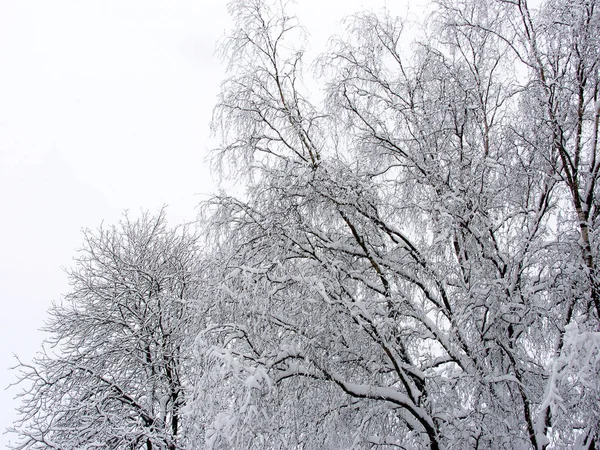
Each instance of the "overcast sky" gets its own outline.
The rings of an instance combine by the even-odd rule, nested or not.
[[[39,331],[50,303],[68,291],[62,267],[70,267],[84,227],[95,228],[102,222],[114,223],[126,208],[135,213],[143,209],[155,210],[168,203],[168,216],[173,224],[195,219],[194,207],[214,186],[204,159],[215,144],[209,133],[209,122],[224,71],[214,52],[216,42],[231,25],[225,1],[187,0],[0,0],[0,281],[2,308],[0,315],[0,387],[7,386],[15,377],[6,369],[14,363],[13,352],[28,361],[38,349],[43,336]],[[339,31],[342,17],[366,7],[380,10],[387,1],[336,1],[298,0],[296,10],[311,37],[313,51],[318,51],[332,32]],[[0,429],[5,429],[15,419],[13,398],[18,389],[0,390]],[[0,447],[7,445],[9,436],[0,435]]]

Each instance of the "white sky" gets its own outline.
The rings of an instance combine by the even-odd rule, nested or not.
[[[163,204],[169,204],[168,215],[172,224],[195,218],[194,207],[213,185],[204,160],[214,144],[208,126],[224,72],[214,53],[215,43],[231,25],[223,0],[0,0],[0,280],[2,308],[0,315],[0,389],[14,381],[14,375],[5,369],[14,364],[13,353],[28,361],[38,349],[43,336],[39,331],[50,303],[69,289],[61,267],[70,267],[84,227],[96,228],[102,221],[115,222],[124,210],[157,209]],[[318,50],[333,31],[339,31],[339,21],[346,15],[365,8],[380,9],[386,0],[357,0],[335,1],[299,0],[296,8],[302,24],[310,31],[312,50]],[[15,420],[13,397],[19,389],[0,390],[0,432]],[[0,447],[4,447],[12,437],[0,434]]]

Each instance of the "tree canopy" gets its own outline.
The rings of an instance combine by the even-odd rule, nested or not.
[[[14,427],[21,440],[15,447],[24,449],[145,448],[176,449],[188,445],[182,437],[189,427],[182,413],[182,408],[194,382],[194,365],[191,359],[193,341],[197,331],[194,299],[198,282],[197,266],[199,255],[196,237],[184,228],[167,229],[165,210],[154,216],[146,213],[135,222],[126,216],[119,225],[85,232],[76,267],[68,273],[72,291],[52,307],[45,329],[50,335],[41,354],[30,364],[20,364],[20,378],[25,387],[19,412],[21,417]]]

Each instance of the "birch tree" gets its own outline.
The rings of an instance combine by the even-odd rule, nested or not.
[[[331,50],[318,61],[327,94],[323,106],[315,106],[303,91],[302,29],[282,6],[256,0],[229,4],[238,26],[225,46],[231,70],[215,113],[216,128],[222,130],[223,144],[214,154],[217,162],[246,181],[243,196],[222,194],[206,204],[211,249],[206,270],[215,275],[204,291],[211,300],[210,321],[197,342],[205,366],[202,381],[207,418],[205,441],[210,448],[537,448],[593,447],[598,437],[598,366],[595,247],[597,119],[597,13],[594,3],[545,3],[535,15],[523,1],[486,4],[475,2],[440,2],[426,40],[403,52],[403,22],[390,16],[358,14],[348,22],[347,35],[333,40]]]

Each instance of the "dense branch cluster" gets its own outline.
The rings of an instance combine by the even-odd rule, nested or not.
[[[87,238],[88,249],[72,276],[73,290],[64,305],[55,307],[49,324],[60,358],[46,354],[25,370],[25,379],[34,383],[25,396],[17,431],[24,437],[22,447],[82,448],[100,442],[112,448],[480,448],[598,448],[600,423],[600,276],[597,265],[600,218],[598,149],[600,14],[595,0],[549,0],[535,10],[524,0],[439,0],[422,42],[414,43],[412,52],[401,51],[404,23],[388,15],[358,14],[348,21],[347,35],[335,38],[316,64],[326,94],[320,106],[303,93],[303,31],[283,6],[260,0],[230,2],[237,28],[223,47],[231,65],[213,121],[224,141],[213,157],[223,176],[234,174],[245,182],[241,195],[221,193],[205,203],[200,224],[205,243],[201,255],[186,234],[168,233],[161,238],[134,236],[135,247],[121,246],[132,226]]]
[[[20,438],[17,448],[53,448],[62,450],[88,448],[145,448],[176,449],[188,442],[179,435],[187,434],[191,426],[183,414],[186,393],[193,388],[196,370],[192,355],[192,344],[199,329],[194,298],[199,280],[197,268],[199,257],[197,238],[186,229],[167,229],[164,209],[156,216],[144,215],[135,222],[126,217],[119,225],[87,233],[74,270],[69,273],[72,291],[61,302],[52,306],[45,330],[51,333],[41,354],[30,364],[20,364],[21,380],[26,389],[22,392],[21,419],[13,426]]]

